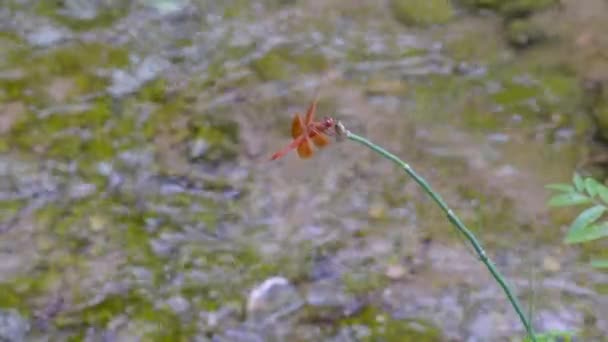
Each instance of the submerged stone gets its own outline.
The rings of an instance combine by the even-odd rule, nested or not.
[[[112,75],[112,83],[108,88],[108,92],[115,97],[121,97],[133,93],[146,83],[153,80],[159,76],[161,72],[170,67],[170,62],[163,58],[155,56],[150,56],[143,59],[143,60],[131,73],[120,69],[115,71]]]
[[[181,296],[173,296],[167,300],[167,304],[171,309],[174,313],[179,314],[186,312],[190,307],[190,304],[188,300]]]
[[[43,47],[48,47],[57,44],[62,41],[67,39],[69,35],[67,31],[51,26],[44,26],[38,28],[29,34],[25,37],[28,43],[34,46]]]
[[[0,310],[0,341],[5,341],[18,342],[25,341],[26,335],[30,328],[29,323],[14,310],[10,309],[11,310]]]
[[[247,320],[255,322],[271,322],[283,316],[287,315],[300,308],[305,303],[300,295],[292,284],[286,279],[282,277],[273,277],[266,280],[251,291],[247,303]]]

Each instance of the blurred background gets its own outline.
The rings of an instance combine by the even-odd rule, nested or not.
[[[396,0],[376,1],[226,0],[3,0],[0,6],[0,341],[506,341],[523,339],[524,330],[499,287],[430,199],[398,168],[352,142],[335,142],[305,161],[293,153],[270,163],[269,156],[290,142],[291,115],[304,111],[319,91],[318,117],[331,116],[405,159],[426,178],[477,235],[516,291],[538,331],[575,330],[584,341],[602,341],[608,332],[608,275],[588,265],[589,256],[605,253],[606,243],[565,246],[562,239],[574,212],[548,210],[545,183],[568,182],[575,169],[605,180],[607,172],[608,106],[608,1],[602,0]]]

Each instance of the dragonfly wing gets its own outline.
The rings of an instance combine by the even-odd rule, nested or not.
[[[323,133],[319,132],[315,130],[312,133],[311,139],[316,147],[320,148],[324,147],[330,143],[330,141],[327,135]]]
[[[318,99],[318,94],[317,96],[314,100],[310,105],[307,111],[304,123],[306,126],[309,125],[313,122],[314,114],[316,110],[316,107]]]
[[[313,153],[313,149],[312,147],[311,140],[306,136],[304,141],[298,146],[297,151],[298,154],[300,158],[305,159],[312,157]]]
[[[296,139],[297,138],[302,135],[304,131],[304,127],[305,127],[301,117],[299,113],[295,113],[294,117],[292,121],[292,131],[291,129],[292,138]]]
[[[274,160],[278,159],[282,157],[290,151],[300,146],[304,140],[304,136],[301,136],[296,139],[293,140],[289,145],[285,147],[281,150],[273,154],[270,159]]]

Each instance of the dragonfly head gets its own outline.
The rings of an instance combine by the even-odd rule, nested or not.
[[[335,126],[336,122],[334,118],[329,117],[325,117],[322,122],[322,125],[326,128],[330,128]]]

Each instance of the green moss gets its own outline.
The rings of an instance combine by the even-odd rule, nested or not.
[[[54,288],[61,278],[61,272],[54,268],[50,268],[40,265],[37,269],[31,270],[28,274],[18,276],[4,283],[0,283],[0,307],[5,308],[15,308],[22,314],[28,315],[33,314],[32,310],[31,301],[47,293],[50,288]]]
[[[34,56],[31,62],[38,72],[44,75],[68,75],[81,73],[88,70],[92,70],[96,67],[117,67],[115,68],[125,67],[129,64],[128,51],[125,49],[99,43],[74,43],[72,45],[54,49],[47,53]]]
[[[59,159],[75,159],[80,155],[82,151],[81,144],[82,140],[79,136],[73,135],[66,135],[53,139],[49,144],[44,154],[50,158]]]
[[[249,8],[250,2],[246,0],[232,0],[225,3],[224,12],[224,19],[233,19],[246,16],[249,12]]]
[[[98,161],[113,155],[112,144],[117,138],[107,136],[103,129],[111,115],[110,101],[105,99],[99,99],[87,110],[77,113],[55,113],[40,119],[31,114],[14,126],[11,132],[11,142],[17,147],[29,151],[40,148],[52,158],[77,159],[90,158]],[[71,131],[75,129],[92,131],[94,136],[90,139],[86,139]]]
[[[106,160],[112,158],[116,152],[113,146],[113,141],[110,139],[113,137],[97,133],[90,139],[85,141],[82,145],[80,152],[86,155],[86,159],[92,159],[98,161]]]
[[[540,95],[540,89],[534,85],[529,84],[525,84],[517,82],[507,81],[503,81],[503,88],[498,92],[492,95],[492,99],[496,104],[504,106],[510,106],[511,108],[515,106],[519,106],[527,100],[531,100],[535,98]]]
[[[391,7],[394,17],[403,24],[408,25],[423,25],[440,24],[449,21],[453,15],[453,10],[449,1],[441,0],[391,0]]]
[[[18,35],[12,32],[8,31],[2,31],[0,34],[0,67],[3,68],[10,66],[9,60],[10,61],[15,59],[13,58],[19,55],[23,56],[25,53],[25,51],[29,51],[29,47],[22,40]]]
[[[551,121],[553,125],[558,116],[561,120],[555,130],[565,127],[575,127],[578,134],[582,133],[588,124],[583,116],[569,114],[579,111],[584,96],[576,75],[561,67],[541,66],[521,64],[493,68],[484,79],[465,79],[461,77],[431,77],[428,82],[419,84],[413,92],[416,106],[410,115],[423,122],[431,122],[435,120],[450,120],[451,124],[486,132],[500,130],[512,124],[513,115],[517,114],[522,121],[518,124],[526,129],[533,129],[536,125]],[[451,107],[447,108],[440,103],[450,103]],[[496,86],[489,89],[488,84]]]
[[[546,34],[541,27],[529,21],[525,20],[517,19],[512,21],[507,25],[506,32],[508,42],[513,45],[517,47],[526,47],[530,45],[535,44],[542,41],[546,38]]]
[[[266,81],[271,80],[281,80],[286,79],[288,75],[288,71],[287,62],[278,53],[271,51],[266,54],[260,58],[252,62],[251,67],[253,70],[261,79]]]
[[[482,23],[469,24],[465,29],[460,29],[462,33],[457,35],[446,43],[446,50],[449,55],[459,61],[469,62],[474,61],[491,64],[500,60],[502,55],[506,48],[503,44],[503,40],[495,38],[499,31],[492,24]]]
[[[289,78],[291,74],[296,73],[318,72],[327,69],[328,63],[326,57],[321,54],[308,51],[299,51],[297,47],[287,46],[283,46],[272,49],[263,56],[258,59],[253,61],[250,66],[253,70],[261,79],[266,81],[275,80],[284,80]]]
[[[500,12],[509,17],[514,17],[527,15],[534,12],[544,9],[556,3],[557,0],[504,0],[501,5]]]
[[[345,274],[342,279],[342,281],[347,292],[357,295],[367,295],[371,292],[379,289],[387,285],[388,279],[381,274],[375,274],[371,273],[361,274],[352,273],[350,274]]]
[[[62,15],[61,12],[64,8],[64,3],[61,1],[38,1],[33,10],[39,15],[49,17],[58,23],[66,26],[73,30],[84,31],[100,27],[110,27],[114,22],[128,13],[126,6],[119,6],[120,3],[116,3],[114,6],[106,8],[102,8],[96,16],[92,18],[83,19]]]
[[[414,341],[419,342],[443,340],[440,330],[430,324],[420,320],[397,320],[392,318],[387,314],[371,306],[368,306],[356,315],[345,319],[340,322],[341,326],[362,325],[368,327],[371,331],[370,335],[362,338],[361,341],[378,341],[378,340],[390,342],[395,341],[403,342]]]
[[[0,213],[0,222],[6,222],[20,211],[26,204],[25,200],[0,200],[0,206],[3,210]]]
[[[175,140],[180,140],[186,137],[188,133],[188,131],[180,126],[175,128],[175,119],[176,115],[186,115],[193,114],[192,107],[188,99],[182,94],[169,101],[164,103],[156,109],[144,123],[141,131],[144,137],[151,140],[163,134],[171,134],[178,130],[180,136]]]
[[[48,91],[51,82],[57,79],[63,80],[72,87],[67,90],[67,97],[64,101],[97,91],[104,90],[108,83],[107,79],[97,75],[97,68],[117,68],[129,65],[128,50],[97,43],[75,43],[68,46],[64,46],[46,51],[35,53],[28,51],[19,51],[9,54],[6,63],[8,67],[23,71],[25,76],[0,82],[0,98],[9,101],[23,101],[29,104],[44,107],[51,101]]]
[[[24,299],[23,294],[16,290],[16,284],[10,282],[7,283],[0,283],[0,308],[17,308],[23,310],[27,305],[23,301]]]
[[[306,52],[306,53],[295,54],[291,54],[287,56],[288,60],[289,60],[297,67],[298,71],[306,73],[309,72],[317,72],[322,71],[328,69],[329,63],[327,59],[324,55],[317,53]]]
[[[138,100],[143,101],[157,102],[160,103],[164,102],[166,94],[167,82],[162,78],[156,78],[156,79],[148,83],[141,88],[138,92],[136,96]]]
[[[74,98],[84,94],[88,94],[106,89],[110,82],[108,79],[97,75],[93,75],[88,73],[81,73],[74,76],[70,78],[74,83],[74,88],[68,96],[68,98]]]
[[[207,115],[195,119],[190,122],[190,133],[188,136],[188,142],[193,143],[198,140],[204,141],[209,146],[201,153],[190,153],[190,157],[194,161],[219,162],[233,159],[238,156],[239,127],[236,122],[223,118],[218,115]]]
[[[9,79],[7,80],[3,80],[0,84],[0,98],[7,102],[12,101],[17,101],[25,97],[25,91],[28,87],[28,79]]]
[[[525,16],[537,11],[542,10],[556,3],[558,0],[463,0],[464,3],[470,6],[494,10],[507,17],[520,17]]]

